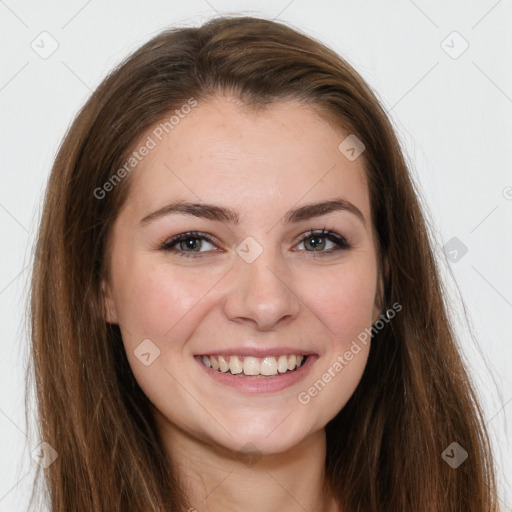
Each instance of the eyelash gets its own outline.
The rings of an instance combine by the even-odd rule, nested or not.
[[[313,258],[318,256],[323,257],[332,254],[341,250],[346,250],[351,249],[351,245],[346,238],[334,232],[323,229],[321,230],[310,230],[305,236],[299,240],[299,244],[310,238],[316,237],[325,238],[336,244],[337,248],[332,249],[328,251],[305,251],[313,254]],[[168,251],[176,253],[180,257],[197,257],[202,253],[196,253],[197,256],[193,255],[195,251],[182,251],[172,247],[182,241],[193,239],[205,240],[213,244],[215,243],[213,238],[206,233],[194,232],[186,232],[175,236],[162,244],[159,249],[163,251]]]

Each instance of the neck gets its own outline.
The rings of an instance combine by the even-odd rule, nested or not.
[[[162,438],[173,465],[179,472],[179,478],[183,485],[190,504],[189,512],[225,512],[233,510],[244,510],[244,512],[274,511],[299,512],[306,510],[321,510],[327,512],[339,512],[336,504],[325,483],[325,465],[326,445],[325,430],[321,430],[312,434],[288,451],[276,454],[258,454],[251,458],[212,444],[204,443],[166,421],[161,430]]]

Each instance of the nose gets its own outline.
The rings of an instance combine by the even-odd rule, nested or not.
[[[281,323],[288,322],[297,317],[301,309],[301,300],[293,286],[290,270],[275,251],[265,249],[253,262],[249,263],[239,256],[235,263],[235,268],[231,273],[231,286],[225,302],[224,309],[226,315],[231,321],[253,323],[260,330],[271,330]]]

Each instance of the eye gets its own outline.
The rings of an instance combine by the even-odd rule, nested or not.
[[[161,245],[159,249],[176,253],[181,257],[195,257],[191,253],[210,252],[208,251],[202,251],[198,250],[202,247],[204,241],[213,245],[213,238],[204,233],[194,232],[186,232],[173,237]],[[179,245],[179,249],[177,249],[173,246]]]
[[[205,233],[195,232],[187,232],[176,235],[164,243],[159,248],[160,250],[172,252],[181,257],[197,257],[198,253],[213,252],[210,250],[200,250],[205,242],[214,246],[214,238]],[[307,250],[304,252],[312,252],[316,258],[316,253],[321,256],[327,255],[342,250],[346,250],[351,248],[351,246],[345,237],[331,231],[323,230],[317,231],[310,231],[300,240],[298,245],[306,244],[314,250]],[[329,250],[324,250],[328,242],[334,245]]]
[[[298,245],[308,243],[308,245],[313,248],[313,251],[305,251],[308,252],[313,252],[316,258],[316,253],[321,256],[328,255],[341,250],[347,250],[351,248],[351,246],[346,238],[332,231],[327,231],[324,229],[319,231],[310,231],[306,236],[302,238]],[[321,250],[326,247],[327,241],[334,245],[327,251]],[[320,248],[319,251],[315,249]]]

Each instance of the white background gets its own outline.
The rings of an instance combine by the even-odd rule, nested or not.
[[[512,449],[510,445],[512,412],[512,341],[508,326],[512,317],[512,0],[452,1],[399,0],[380,2],[282,0],[248,1],[222,0],[156,1],[73,0],[65,2],[0,0],[0,231],[0,512],[22,511],[27,500],[34,464],[29,455],[40,441],[28,438],[23,406],[27,340],[24,316],[31,246],[37,227],[42,194],[60,141],[78,109],[114,65],[162,29],[176,24],[198,25],[217,13],[245,13],[283,20],[328,44],[349,61],[367,80],[385,106],[400,137],[430,219],[440,263],[456,317],[464,353],[481,394],[500,469],[501,497],[512,506]],[[42,46],[40,35],[45,30],[59,43],[56,51],[45,60],[32,49],[31,44]],[[442,247],[456,236],[469,250],[458,262],[449,262]],[[471,339],[464,317],[464,303],[475,337]]]

